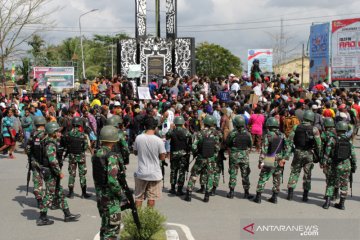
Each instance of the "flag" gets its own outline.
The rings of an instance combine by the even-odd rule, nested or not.
[[[15,64],[13,61],[12,65],[11,76],[12,81],[15,82],[16,77],[15,74]]]

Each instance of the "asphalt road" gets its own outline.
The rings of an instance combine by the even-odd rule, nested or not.
[[[266,202],[266,198],[270,197],[272,184],[271,179],[266,186],[262,204],[258,204],[242,199],[241,179],[236,189],[235,198],[231,200],[226,198],[228,177],[227,170],[229,163],[225,162],[225,184],[221,183],[216,196],[210,198],[210,203],[202,202],[203,195],[194,193],[193,200],[189,203],[176,196],[171,196],[166,193],[167,189],[170,185],[169,180],[169,168],[166,168],[165,188],[162,199],[156,203],[156,207],[167,217],[167,222],[182,224],[189,227],[194,238],[202,240],[209,239],[256,239],[254,235],[244,232],[243,227],[254,222],[268,221],[273,223],[275,218],[282,223],[291,223],[297,220],[306,222],[312,220],[319,223],[329,223],[319,229],[320,235],[334,231],[341,232],[342,226],[350,222],[354,224],[356,229],[349,229],[354,235],[350,239],[360,239],[359,231],[360,227],[360,186],[358,173],[354,174],[353,196],[347,199],[345,212],[332,207],[328,210],[321,209],[325,188],[324,175],[317,164],[314,169],[313,174],[312,189],[309,202],[304,204],[301,200],[302,190],[302,181],[299,181],[298,186],[295,190],[294,201],[286,201],[286,185],[289,174],[290,162],[286,164],[282,191],[277,205]],[[26,197],[26,168],[27,160],[25,154],[15,153],[16,160],[9,160],[0,155],[0,173],[1,199],[0,210],[1,214],[0,223],[0,239],[7,239],[26,240],[31,239],[72,240],[92,240],[99,230],[100,220],[96,206],[95,196],[85,201],[80,198],[81,191],[78,177],[75,186],[76,198],[68,200],[71,212],[82,214],[80,221],[73,223],[63,223],[63,213],[59,210],[53,211],[49,210],[48,215],[56,222],[52,226],[36,227],[36,220],[39,215],[32,192],[32,182],[29,193]],[[250,190],[254,195],[259,173],[257,167],[258,154],[251,154],[251,181],[252,185]],[[135,156],[131,156],[130,165],[128,169],[128,183],[130,187],[134,187],[133,173],[137,165]],[[87,175],[89,191],[94,193],[91,171],[90,155],[87,155],[88,171]],[[67,190],[67,163],[65,163],[65,176],[62,184]],[[346,232],[340,238],[334,234],[333,238],[313,238],[316,239],[346,239]],[[311,239],[309,238],[297,238],[298,234],[284,239]],[[360,157],[360,151],[356,147],[356,152]],[[333,226],[334,221],[339,225]],[[359,146],[358,140],[355,145]]]

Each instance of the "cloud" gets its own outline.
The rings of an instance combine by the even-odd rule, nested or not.
[[[268,0],[265,6],[268,7],[292,8],[317,8],[328,9],[337,8],[345,6],[350,6],[356,2],[353,0],[332,1],[328,0],[299,0],[301,1],[293,0]]]

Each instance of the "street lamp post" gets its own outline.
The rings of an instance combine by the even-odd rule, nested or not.
[[[80,38],[81,51],[82,59],[82,64],[83,76],[84,80],[86,78],[85,65],[84,55],[83,44],[82,36],[81,23],[81,17],[83,17],[83,16],[92,12],[94,12],[98,10],[99,9],[93,9],[89,11],[80,15],[79,18],[79,22]]]

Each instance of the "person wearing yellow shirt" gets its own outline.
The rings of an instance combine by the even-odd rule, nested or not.
[[[94,107],[96,105],[101,106],[102,105],[100,100],[99,99],[97,95],[95,96],[94,97],[94,98],[90,105],[90,107]]]

